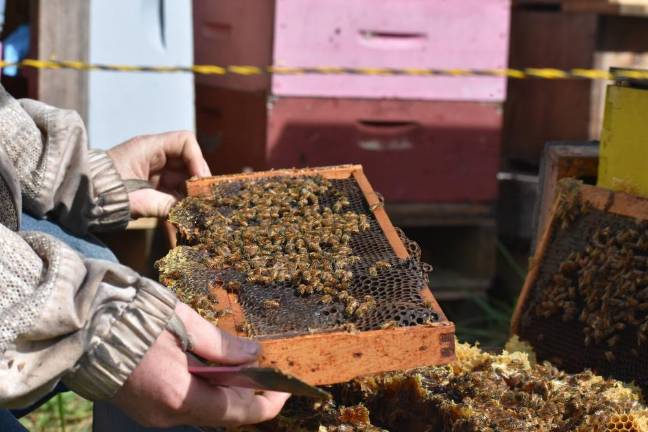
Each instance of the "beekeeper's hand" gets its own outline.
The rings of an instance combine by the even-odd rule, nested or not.
[[[117,394],[113,402],[143,426],[168,427],[183,425],[214,427],[218,426],[233,427],[265,421],[276,416],[290,395],[273,392],[258,392],[243,388],[213,386],[188,372],[189,358],[180,348],[175,336],[167,331],[160,336]],[[188,306],[179,303],[175,311],[185,325],[193,345],[192,351],[205,359],[226,364],[242,364],[256,361],[260,347],[254,342],[224,333],[202,318]]]
[[[193,176],[203,177],[211,175],[198,143],[193,133],[186,131],[179,131],[152,135],[137,136],[107,151],[113,161],[118,172],[123,180],[141,180],[148,181],[155,189],[143,189],[128,193],[132,217],[166,217],[170,209],[180,196],[185,180]]]

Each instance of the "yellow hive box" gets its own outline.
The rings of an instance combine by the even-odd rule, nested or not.
[[[610,85],[607,89],[605,112],[600,147],[600,157],[598,181],[598,186],[609,189],[630,193],[635,195],[648,196],[648,89],[635,88],[621,85]]]

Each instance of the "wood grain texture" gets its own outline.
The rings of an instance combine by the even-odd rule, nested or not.
[[[454,359],[454,324],[448,321],[429,288],[425,286],[421,293],[422,298],[439,314],[439,323],[362,332],[332,331],[292,337],[277,336],[257,338],[264,350],[260,362],[261,366],[272,366],[294,375],[313,385],[330,384],[347,381],[360,375],[432,365],[448,363]],[[352,177],[356,180],[386,237],[398,257],[404,259],[410,257],[407,249],[390,221],[378,195],[374,191],[359,165],[344,165],[331,167],[296,169],[283,169],[270,171],[229,175],[189,180],[186,185],[189,196],[208,196],[213,185],[218,183],[281,176],[302,176],[318,174],[330,179],[344,179]],[[222,286],[216,285],[210,290],[218,302],[216,308],[223,313],[218,322],[220,329],[246,338],[245,314],[235,294],[229,293]]]
[[[36,17],[34,21],[34,48],[32,52],[36,58],[47,60],[51,59],[88,61],[89,55],[89,32],[90,2],[86,0],[37,0],[35,3]],[[35,85],[30,87],[30,97],[57,107],[75,110],[87,122],[88,90],[88,73],[84,71],[64,70],[38,70],[35,74]]]
[[[380,226],[398,258],[405,259],[410,257],[405,246],[395,230],[384,209],[384,203],[375,192],[369,183],[361,168],[353,171],[353,176],[364,195],[368,205],[373,212],[375,218]]]
[[[522,313],[526,308],[526,305],[531,295],[531,291],[535,286],[539,273],[541,262],[550,242],[554,224],[554,217],[559,202],[556,200],[553,204],[551,214],[551,220],[543,233],[534,255],[530,263],[526,278],[517,302],[511,321],[511,334],[518,334],[520,320]]]
[[[345,179],[350,177],[354,171],[363,169],[360,165],[341,165],[330,167],[306,168],[299,169],[295,168],[287,169],[281,169],[266,171],[247,173],[242,173],[210,177],[193,179],[187,180],[187,192],[189,196],[208,196],[211,192],[211,187],[216,184],[226,182],[252,180],[269,177],[286,176],[297,176],[320,175],[329,179]]]
[[[584,12],[602,14],[629,16],[648,16],[648,3],[644,0],[571,0],[563,4],[563,10],[567,12]]]
[[[313,385],[333,384],[348,381],[356,377],[373,373],[408,369],[430,365],[445,364],[454,359],[454,324],[446,322],[439,324],[352,333],[344,332],[316,334],[287,339],[261,341],[263,349],[260,364],[264,366],[275,367],[292,374]]]
[[[578,188],[581,201],[591,204],[592,208],[614,214],[640,219],[648,219],[648,199],[620,192],[616,192],[593,186],[583,185]],[[527,303],[532,297],[544,258],[551,242],[554,230],[559,222],[556,215],[560,200],[555,199],[550,214],[549,220],[530,265],[529,271],[520,295],[511,323],[511,334],[518,334],[521,316],[527,307]]]
[[[215,297],[217,302],[215,308],[221,315],[218,320],[218,327],[225,331],[238,336],[244,337],[248,336],[242,331],[242,326],[245,322],[243,311],[237,298],[234,294],[228,292],[221,286],[216,285],[210,289],[211,294]]]
[[[514,0],[514,6],[523,7],[541,5],[554,5],[563,11],[568,12],[587,12],[600,14],[621,15],[630,15],[643,16],[648,15],[648,1],[644,0]]]
[[[510,159],[536,164],[540,161],[545,142],[556,139],[573,140],[584,140],[589,138],[590,126],[590,103],[592,82],[588,80],[509,80],[504,113],[503,147],[505,156]],[[596,50],[598,27],[598,15],[588,13],[568,14],[555,11],[535,10],[513,10],[511,32],[510,68],[545,67],[566,69],[592,67]]]
[[[535,237],[532,243],[532,252],[544,232],[556,194],[559,180],[569,177],[580,179],[588,178],[595,179],[598,172],[598,142],[568,142],[553,142],[546,145],[544,154],[539,173],[540,190],[538,195],[534,213],[535,213],[534,227]]]

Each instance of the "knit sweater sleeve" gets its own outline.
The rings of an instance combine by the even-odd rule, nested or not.
[[[19,182],[23,209],[34,216],[54,220],[74,233],[83,234],[92,229],[104,230],[125,227],[130,217],[127,191],[111,160],[104,151],[89,151],[86,131],[80,116],[74,111],[58,109],[38,101],[26,100],[16,101],[0,87],[0,143],[15,172],[15,177]]]
[[[46,394],[60,381],[83,396],[94,400],[112,398],[172,318],[177,300],[169,290],[122,265],[84,258],[61,241],[44,233],[19,231],[21,207],[37,217],[47,217],[77,233],[85,233],[88,229],[120,227],[128,220],[128,198],[123,184],[106,153],[89,151],[86,146],[85,130],[78,115],[33,101],[17,102],[0,88],[0,407],[24,407]]]

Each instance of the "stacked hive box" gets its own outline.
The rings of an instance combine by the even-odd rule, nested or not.
[[[648,69],[648,2],[644,0],[515,0],[511,23],[510,67],[590,68],[607,70],[611,67]],[[545,142],[557,139],[566,140],[600,139],[604,109],[607,80],[510,80],[508,87],[503,138],[503,158],[513,166],[526,167],[539,165]]]
[[[491,204],[496,199],[501,125],[501,104],[505,97],[506,79],[495,77],[387,76],[363,75],[304,75],[244,76],[196,76],[197,129],[207,158],[215,174],[239,172],[246,167],[257,169],[360,163],[388,203],[414,203],[433,207],[456,203]],[[510,0],[496,0],[195,0],[195,57],[198,64],[305,67],[446,68],[505,68],[507,59]]]

